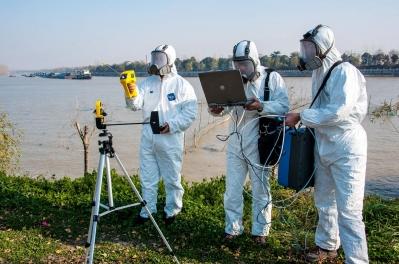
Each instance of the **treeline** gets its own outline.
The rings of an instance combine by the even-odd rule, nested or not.
[[[357,67],[362,68],[399,68],[399,51],[395,50],[391,50],[388,54],[380,50],[373,54],[366,52],[362,54],[352,53],[345,53],[342,55],[342,59],[351,63]],[[194,56],[187,59],[176,59],[175,64],[179,72],[196,72],[216,70],[226,70],[232,68],[232,58],[223,58],[207,57],[201,60],[197,60]],[[294,70],[298,64],[299,58],[298,52],[293,52],[289,55],[281,54],[278,50],[268,55],[264,55],[260,57],[261,64],[268,67],[278,70]],[[147,72],[147,63],[143,61],[136,61],[134,62],[125,62],[120,64],[88,66],[89,70],[94,73],[99,75],[103,74],[105,75],[126,70],[133,69],[137,72]]]

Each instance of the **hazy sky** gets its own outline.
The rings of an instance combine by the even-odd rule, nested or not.
[[[11,70],[48,68],[64,66],[78,66],[103,63],[118,63],[128,60],[145,60],[145,56],[158,44],[167,43],[176,47],[178,57],[183,58],[194,56],[201,59],[207,56],[227,56],[231,54],[233,45],[243,39],[254,40],[261,54],[269,54],[277,49],[286,54],[298,50],[298,41],[304,32],[320,23],[328,25],[335,31],[337,47],[342,51],[362,52],[367,51],[399,49],[399,0],[336,0],[326,1],[304,0],[255,0],[247,1],[225,0],[209,0],[191,1],[185,0],[153,1],[70,0],[66,1],[46,0],[0,0],[0,64],[8,65]]]

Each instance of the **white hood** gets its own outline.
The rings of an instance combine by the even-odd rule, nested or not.
[[[249,42],[249,50],[248,57],[252,59],[254,61],[255,65],[256,68],[259,73],[262,73],[264,67],[261,66],[258,53],[257,48],[254,42],[250,41]],[[233,51],[233,58],[236,57],[242,57],[246,56],[245,51],[246,48],[248,44],[248,40],[242,40],[244,41],[240,41],[235,47]],[[234,66],[234,62],[233,64],[233,68],[235,68]]]
[[[324,53],[333,45],[330,51],[326,54],[326,58],[323,59],[323,63],[321,67],[313,71],[312,76],[312,87],[313,91],[318,90],[326,74],[330,68],[333,64],[341,59],[341,54],[335,46],[335,39],[333,31],[327,26],[324,26],[318,29],[318,33],[314,36],[314,40],[319,47],[322,53]],[[310,33],[313,29],[309,31]]]

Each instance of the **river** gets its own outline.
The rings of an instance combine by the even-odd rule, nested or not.
[[[95,100],[101,99],[104,103],[108,121],[134,122],[141,121],[141,113],[131,111],[125,108],[123,94],[118,78],[112,77],[95,77],[91,80],[65,80],[17,77],[13,78],[5,77],[0,77],[0,110],[8,113],[11,121],[23,132],[21,166],[22,173],[32,176],[42,175],[46,177],[59,177],[68,176],[74,178],[82,175],[83,167],[83,154],[81,142],[73,125],[76,120],[82,125],[89,124],[93,129],[94,123],[93,111]],[[367,179],[367,191],[391,197],[399,197],[399,162],[395,159],[399,158],[399,133],[395,132],[393,126],[399,127],[399,117],[392,117],[389,122],[377,121],[373,123],[367,118],[363,124],[368,134],[369,151],[368,156]],[[198,78],[186,78],[194,87],[200,102],[201,117],[197,119],[186,135],[186,156],[183,172],[184,177],[188,180],[198,180],[219,175],[225,171],[225,164],[224,151],[214,151],[213,144],[219,144],[210,130],[207,135],[206,142],[196,148],[191,148],[198,139],[199,131],[218,120],[207,114],[205,101]],[[112,128],[116,150],[130,172],[137,172],[138,164],[138,151],[141,126],[128,126]],[[399,78],[381,77],[367,77],[367,88],[371,101],[371,107],[375,107],[386,99],[397,101],[399,93]],[[310,97],[310,78],[302,77],[286,77],[285,80],[289,89],[290,97],[293,101]],[[98,160],[97,131],[94,131],[90,147],[90,169],[96,169]],[[197,166],[208,162],[210,155],[213,160],[200,172]],[[190,162],[190,155],[195,156],[195,161]],[[218,129],[225,130],[225,125]]]

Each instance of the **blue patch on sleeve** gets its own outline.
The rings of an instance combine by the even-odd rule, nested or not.
[[[167,95],[168,100],[171,101],[176,100],[176,97],[174,93],[171,93]]]

